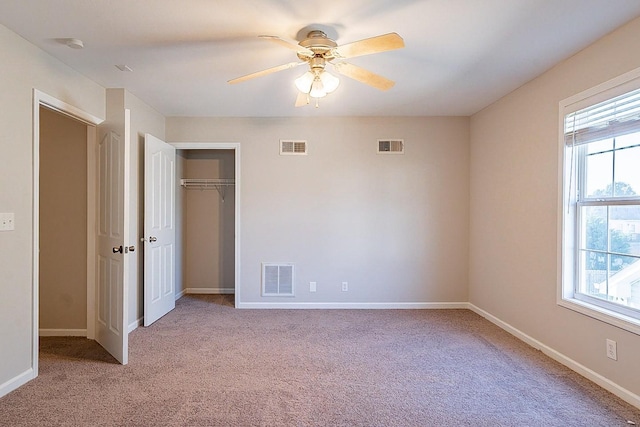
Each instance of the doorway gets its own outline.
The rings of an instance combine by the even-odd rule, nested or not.
[[[35,89],[33,93],[33,197],[32,264],[33,268],[32,281],[32,379],[38,376],[40,321],[40,228],[41,222],[40,177],[41,153],[40,146],[41,114],[57,114],[77,125],[77,133],[84,131],[85,136],[84,140],[86,151],[84,166],[86,178],[82,184],[86,189],[95,188],[95,164],[96,127],[104,121],[73,106]],[[84,292],[85,302],[77,301],[82,297],[74,297],[73,305],[86,314],[84,328],[52,328],[65,331],[49,331],[49,334],[60,334],[85,336],[90,339],[95,339],[95,238],[94,231],[95,227],[96,203],[95,192],[85,190],[86,198],[84,214],[86,219],[85,238],[84,244],[80,243],[80,252],[84,257],[84,261],[80,261],[79,269],[85,268],[84,280],[85,284]],[[52,242],[52,247],[62,252],[73,251],[65,242]],[[77,312],[72,315],[74,322],[81,322]],[[62,296],[59,302],[69,304],[68,297]],[[81,235],[80,227],[74,227],[74,232]],[[78,135],[78,141],[83,140]],[[44,214],[48,214],[46,208]],[[60,116],[50,116],[56,118]]]
[[[87,124],[40,105],[40,146],[39,241],[39,336],[87,336],[87,190]]]
[[[218,294],[233,295],[235,306],[239,306],[240,292],[240,143],[171,143],[177,150],[177,168],[176,175],[179,187],[176,200],[177,240],[180,248],[176,258],[176,296],[187,294]]]

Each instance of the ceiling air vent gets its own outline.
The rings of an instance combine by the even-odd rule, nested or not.
[[[292,263],[262,263],[262,296],[294,296],[294,267]]]
[[[307,155],[307,142],[302,140],[280,140],[280,155]]]
[[[378,142],[378,154],[404,154],[404,140],[400,139],[387,139],[383,140],[381,138]]]

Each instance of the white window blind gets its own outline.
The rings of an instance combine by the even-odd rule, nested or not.
[[[608,100],[569,114],[565,116],[565,144],[570,145],[580,145],[640,131],[640,89],[639,89]]]

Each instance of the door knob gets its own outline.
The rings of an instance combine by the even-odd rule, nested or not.
[[[122,253],[123,251],[123,247],[121,246],[117,247],[113,247],[112,249],[113,253]]]
[[[150,242],[156,242],[157,240],[157,238],[153,236],[152,235],[149,239]]]

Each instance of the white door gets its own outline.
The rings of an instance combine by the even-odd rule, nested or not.
[[[115,131],[99,127],[101,136],[98,148],[98,210],[99,214],[97,232],[98,259],[97,264],[97,287],[96,340],[123,365],[128,363],[128,336],[126,316],[127,282],[129,264],[128,259],[131,255],[125,254],[124,245],[131,244],[128,229],[129,222],[128,199],[129,138],[118,135]],[[127,113],[125,119],[129,118]]]
[[[144,250],[144,326],[148,326],[175,308],[175,190],[176,148],[146,133],[145,138],[145,181]]]

